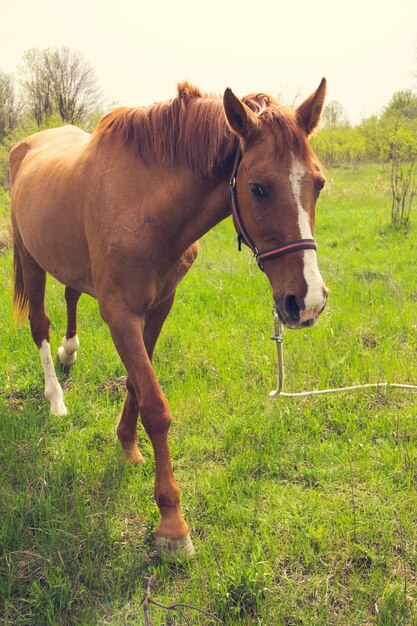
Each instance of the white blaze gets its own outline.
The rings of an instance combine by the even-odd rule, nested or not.
[[[317,314],[324,305],[323,285],[324,285],[322,277],[318,268],[316,250],[303,250],[304,266],[303,272],[307,287],[307,292],[304,300],[305,312],[307,312],[315,309]],[[301,184],[306,171],[302,163],[293,157],[293,162],[290,174],[290,180],[292,187],[293,195],[298,207],[298,220],[300,232],[300,238],[305,239],[313,239],[308,212],[302,207],[301,192]],[[303,317],[303,311],[300,316]]]
[[[50,345],[45,338],[42,342],[39,352],[45,380],[45,396],[50,403],[50,412],[55,415],[66,415],[67,411],[63,399],[63,392],[57,378],[51,353]]]

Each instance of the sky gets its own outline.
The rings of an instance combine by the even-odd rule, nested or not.
[[[335,100],[341,103],[348,118],[354,125],[367,116],[380,113],[397,90],[417,89],[417,0],[350,0],[344,3],[333,0],[214,0],[70,0],[0,0],[0,71],[16,74],[24,51],[30,48],[54,48],[67,47],[82,54],[94,69],[107,108],[117,105],[140,106],[175,97],[177,82],[188,80],[207,92],[221,94],[228,86],[239,96],[262,91],[278,97],[286,104],[298,103],[315,90],[324,75],[328,82],[328,101]]]

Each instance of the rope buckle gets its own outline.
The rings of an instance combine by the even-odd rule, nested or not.
[[[284,332],[282,329],[281,331],[278,335],[274,332],[271,337],[271,340],[275,341],[280,344],[284,343],[283,342],[283,336]]]

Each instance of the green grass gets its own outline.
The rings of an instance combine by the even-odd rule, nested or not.
[[[197,555],[191,563],[172,565],[156,560],[153,533],[159,514],[153,499],[154,466],[150,444],[141,430],[138,442],[147,462],[139,469],[122,464],[114,430],[123,399],[122,366],[93,299],[82,297],[79,315],[81,345],[78,362],[64,384],[69,415],[61,419],[48,415],[39,360],[27,326],[14,330],[11,323],[11,251],[0,257],[0,335],[0,450],[2,471],[0,481],[0,584],[1,594],[0,623],[6,625],[144,625],[142,601],[149,576],[156,575],[151,597],[162,603],[185,602],[213,612],[228,625],[396,626],[417,624],[417,556],[415,526],[417,515],[417,397],[393,389],[297,400],[267,398],[276,383],[275,345],[269,340],[273,326],[271,293],[266,278],[258,270],[247,250],[238,255],[230,219],[203,238],[198,262],[179,288],[177,302],[165,325],[155,354],[155,369],[172,407],[171,447],[175,471]],[[321,270],[331,290],[328,306],[316,328],[285,334],[286,391],[379,381],[417,382],[417,297],[416,262],[417,220],[413,215],[409,230],[388,227],[390,202],[387,178],[381,166],[369,165],[328,171],[328,186],[320,199],[316,230]],[[59,345],[66,324],[62,286],[49,279],[47,309],[52,321],[53,350]],[[207,616],[183,609],[190,625],[214,624]],[[168,612],[151,606],[152,626],[168,623]],[[178,614],[171,614],[172,624],[186,624]]]

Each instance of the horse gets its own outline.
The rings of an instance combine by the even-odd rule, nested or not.
[[[14,314],[18,322],[28,318],[33,339],[38,349],[45,380],[45,394],[52,415],[61,416],[67,413],[50,348],[49,320],[44,305],[47,272],[64,285],[68,324],[57,356],[58,364],[68,369],[75,363],[79,342],[77,331],[77,303],[83,292],[97,299],[101,317],[108,324],[114,344],[127,371],[125,399],[116,432],[126,461],[139,465],[143,459],[137,443],[138,415],[152,444],[155,461],[154,496],[161,516],[155,531],[157,554],[168,558],[191,557],[195,551],[180,506],[180,497],[172,466],[168,440],[171,416],[167,399],[162,392],[151,364],[154,348],[164,322],[174,302],[176,288],[197,257],[199,238],[232,213],[239,240],[251,248],[260,267],[269,279],[278,316],[287,327],[295,329],[314,325],[325,306],[328,292],[318,267],[314,230],[316,200],[324,184],[323,171],[308,139],[318,124],[327,88],[324,77],[316,90],[296,108],[287,108],[271,96],[259,92],[239,99],[229,87],[222,95],[207,94],[187,82],[180,83],[173,99],[141,108],[119,108],[104,116],[91,134],[73,126],[44,130],[25,138],[10,151],[12,221],[14,248]]]

